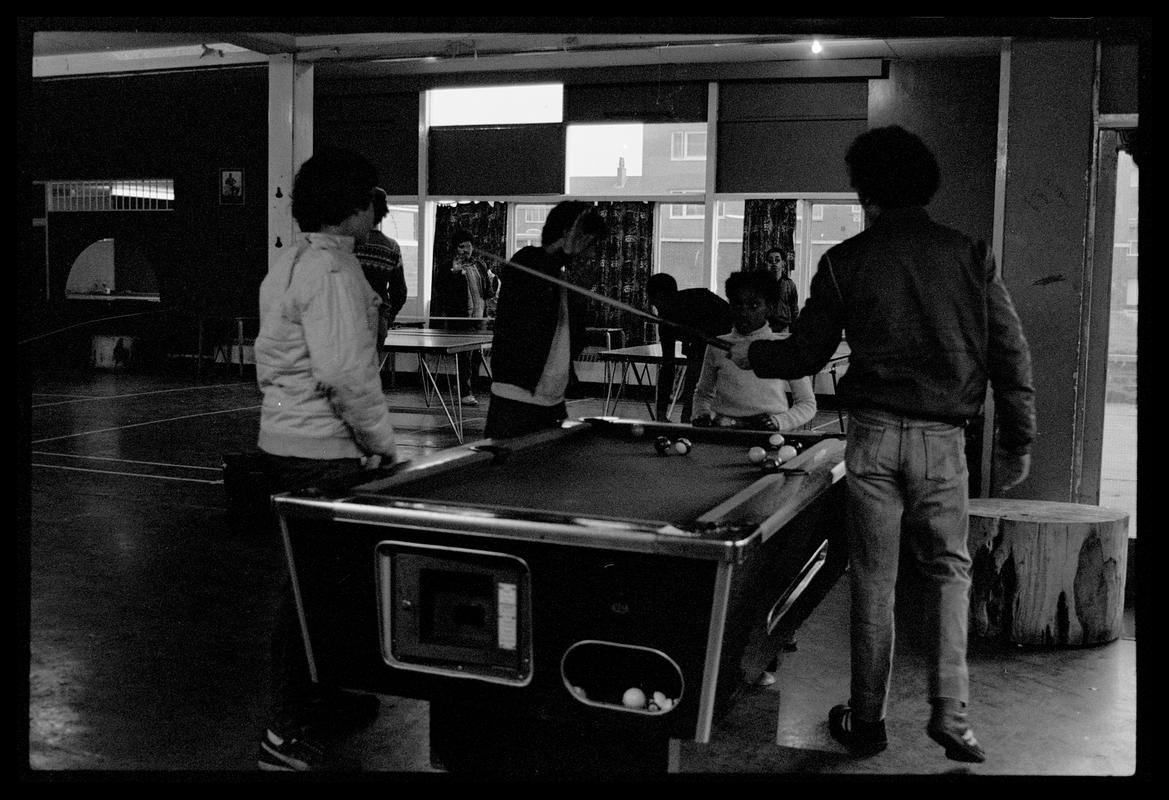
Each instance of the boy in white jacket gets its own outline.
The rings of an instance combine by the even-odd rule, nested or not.
[[[718,426],[783,431],[801,428],[815,416],[817,407],[810,376],[789,381],[794,402],[789,404],[784,380],[759,378],[753,371],[740,369],[719,349],[708,347],[693,398],[694,425],[702,427]],[[780,299],[779,285],[769,273],[761,270],[736,272],[728,276],[725,285],[726,294],[731,306],[734,326],[732,332],[718,338],[731,342],[784,338],[789,334],[773,332],[768,323],[769,316]]]
[[[302,165],[293,184],[291,211],[301,230],[267,273],[259,292],[260,328],[255,344],[258,385],[263,396],[258,443],[269,488],[281,491],[361,478],[366,470],[393,465],[396,455],[395,434],[380,381],[376,345],[380,299],[365,277],[353,252],[355,244],[365,239],[374,221],[372,193],[377,183],[377,171],[367,159],[350,151],[323,147]],[[258,768],[268,771],[352,770],[360,764],[333,754],[320,741],[374,721],[380,702],[376,695],[360,694],[314,682],[310,674],[289,572],[284,570],[271,653],[271,710],[259,743]]]

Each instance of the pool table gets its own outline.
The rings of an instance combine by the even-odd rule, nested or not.
[[[542,776],[664,773],[675,769],[679,740],[708,741],[717,722],[751,684],[845,569],[842,436],[797,432],[785,436],[803,450],[771,473],[747,459],[751,446],[767,446],[770,433],[597,417],[513,439],[482,439],[406,462],[356,485],[320,486],[274,496],[312,674],[318,681],[360,690],[429,700],[431,761],[452,772]],[[691,452],[658,454],[657,437],[690,439]]]

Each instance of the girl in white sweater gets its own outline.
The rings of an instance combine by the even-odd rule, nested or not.
[[[767,430],[793,430],[806,424],[814,417],[817,407],[810,376],[788,381],[758,378],[753,371],[738,369],[722,350],[708,347],[693,398],[693,425],[748,428]],[[731,342],[784,338],[789,334],[772,332],[767,319],[780,299],[779,285],[767,271],[746,271],[729,274],[725,284],[726,295],[731,305],[734,325],[732,332],[719,338]],[[789,405],[786,388],[789,384],[794,402]]]

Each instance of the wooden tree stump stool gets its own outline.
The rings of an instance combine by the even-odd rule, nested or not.
[[[1116,640],[1122,632],[1126,574],[1128,515],[1123,511],[1091,505],[1043,501],[975,498],[970,501],[969,549],[973,562],[970,608],[970,633],[1020,644],[1075,646],[1099,644]]]

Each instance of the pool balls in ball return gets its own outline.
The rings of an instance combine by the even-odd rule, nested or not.
[[[622,704],[627,707],[640,709],[646,707],[647,698],[644,692],[639,688],[635,687],[631,687],[624,692],[622,699]]]
[[[763,472],[768,473],[779,472],[782,462],[773,456],[767,456],[762,461],[760,465]]]
[[[779,433],[772,433],[768,439],[768,443],[771,447],[776,448],[783,446],[785,443],[785,437]]]
[[[655,439],[654,447],[659,456],[667,455],[672,444],[668,437],[664,436],[660,436]]]
[[[673,443],[673,448],[678,454],[685,455],[691,451],[692,445],[688,439],[684,438],[680,438]]]
[[[747,452],[747,457],[749,462],[753,464],[760,464],[767,455],[767,451],[763,447],[757,446],[753,446]]]

